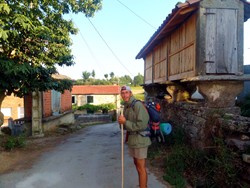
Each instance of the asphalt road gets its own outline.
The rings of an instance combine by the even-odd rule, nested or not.
[[[93,126],[81,130],[76,134],[73,135],[55,148],[54,150],[43,154],[33,166],[31,169],[18,172],[14,172],[0,176],[0,188],[121,188],[121,136],[119,126],[115,122],[110,124],[106,124]],[[131,158],[127,153],[127,146],[125,145],[124,168],[124,188],[138,188],[138,176]],[[148,188],[166,188],[167,186],[159,182],[153,174],[149,172]]]

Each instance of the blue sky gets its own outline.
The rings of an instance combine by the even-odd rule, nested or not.
[[[137,60],[134,58],[138,53],[176,5],[179,0],[103,0],[103,6],[102,10],[98,11],[93,18],[89,18],[89,20],[82,14],[70,15],[79,31],[77,35],[71,37],[73,43],[72,50],[76,64],[71,67],[58,68],[59,73],[70,77],[73,79],[81,79],[83,71],[91,72],[95,69],[96,78],[104,79],[104,74],[108,74],[114,72],[115,76],[121,76],[128,75],[132,78],[139,73],[143,75],[143,59]],[[250,19],[245,24],[245,43],[244,47],[245,53],[244,57],[245,61],[245,64],[250,64],[250,37],[248,36],[250,32]]]

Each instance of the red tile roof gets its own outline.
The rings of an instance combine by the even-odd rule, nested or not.
[[[96,95],[118,95],[120,92],[120,86],[116,85],[74,85],[72,88],[72,95],[91,95],[89,94]]]

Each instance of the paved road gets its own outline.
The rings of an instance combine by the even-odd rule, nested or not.
[[[70,137],[52,151],[46,153],[35,163],[31,169],[7,174],[0,176],[0,188],[121,188],[121,145],[120,140],[121,136],[118,124],[111,123],[109,124],[97,125],[83,129]],[[125,181],[124,188],[138,188],[138,177],[131,158],[127,155],[127,148],[125,145],[125,155],[124,159],[125,167]],[[153,174],[149,172],[149,188],[166,188],[167,186],[160,183]]]

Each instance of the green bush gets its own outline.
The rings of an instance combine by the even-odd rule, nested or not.
[[[90,104],[86,104],[82,106],[77,107],[76,109],[79,110],[87,110],[88,113],[94,113],[101,110],[103,113],[107,113],[112,110],[116,109],[116,107],[114,103],[108,103],[104,104],[96,105]]]
[[[3,143],[5,149],[7,150],[11,150],[15,148],[19,148],[24,147],[26,143],[26,139],[25,137],[21,135],[22,136],[13,137],[15,136],[9,136],[4,143],[4,145]]]
[[[79,105],[78,110],[87,110],[88,113],[93,113],[99,111],[97,110],[101,110],[100,109],[98,106],[94,105],[87,103],[89,104],[82,105],[84,106],[80,106]]]
[[[98,105],[100,110],[102,110],[103,113],[107,113],[112,110],[116,109],[116,107],[114,103],[106,103],[108,104],[104,104]]]

